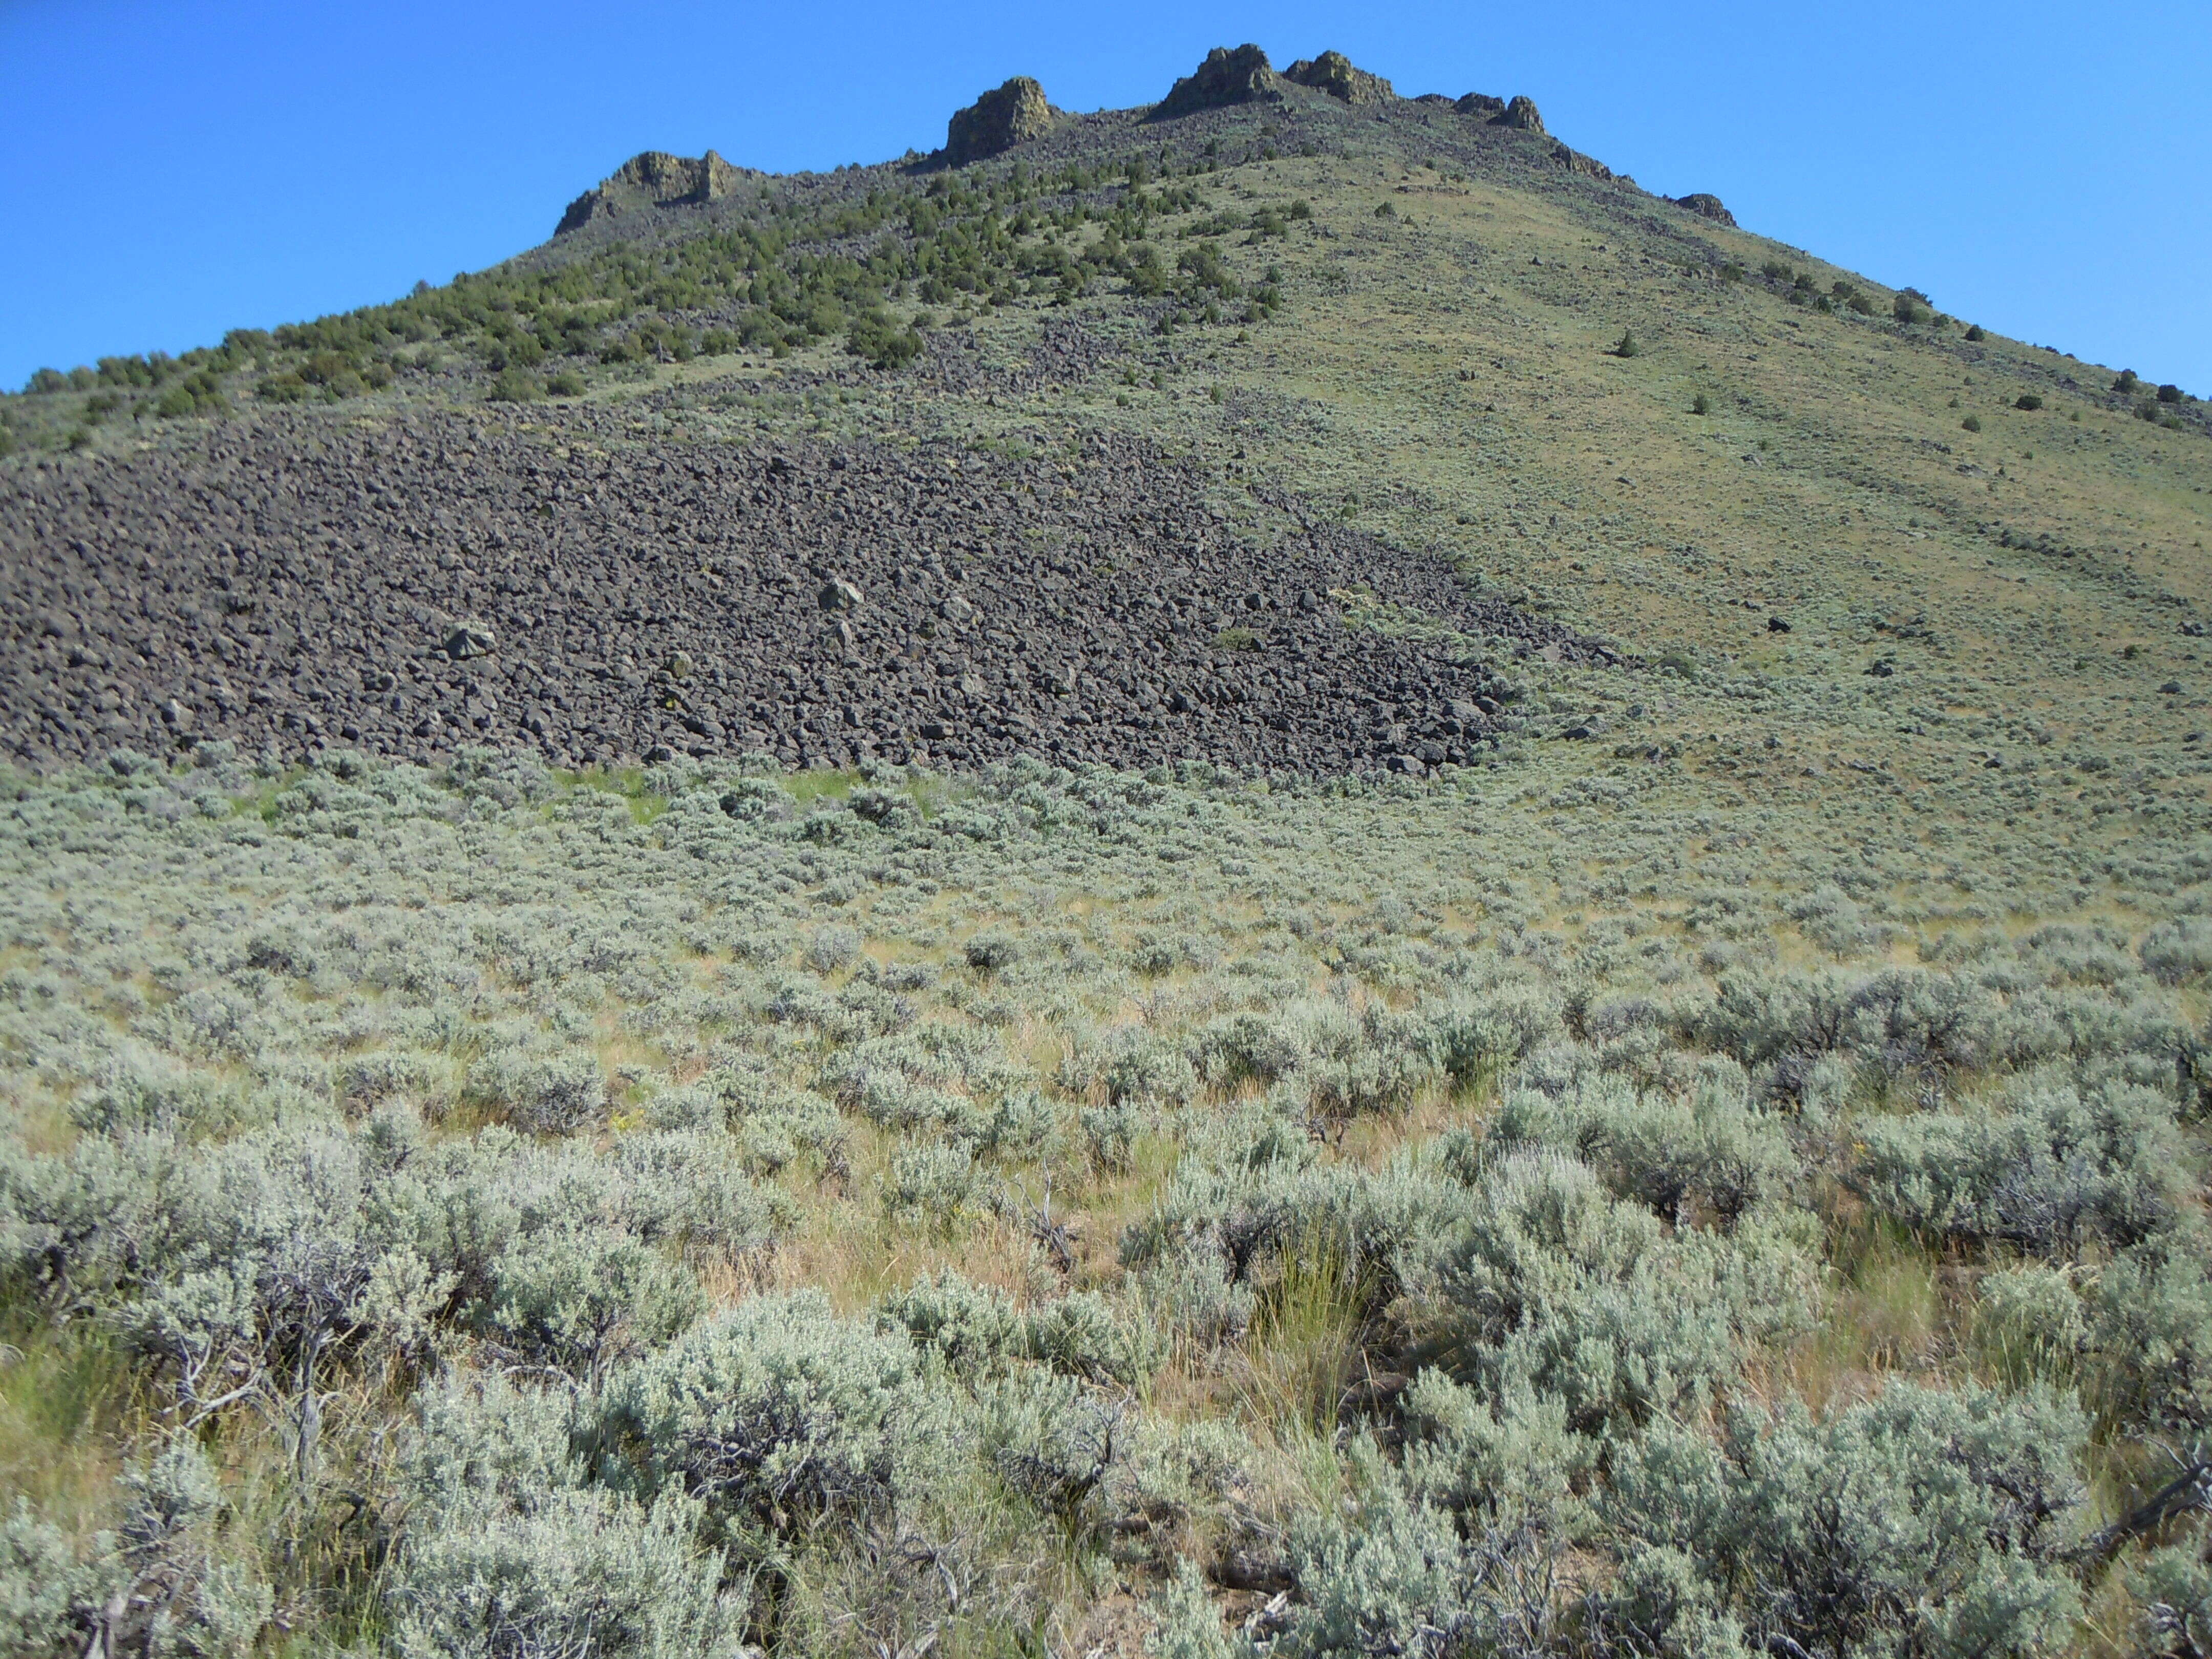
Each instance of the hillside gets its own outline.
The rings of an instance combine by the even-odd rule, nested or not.
[[[503,265],[365,311],[40,378],[0,404],[0,739],[9,750],[0,1030],[0,1471],[20,1499],[0,1552],[0,1650],[695,1654],[2197,1654],[2212,1646],[2208,1006],[2212,410],[2174,386],[2021,342],[1739,225],[1715,197],[1656,198],[1549,132],[1528,95],[1409,96],[1333,52],[1279,69],[1255,47],[1215,52],[1146,109],[1077,114],[1020,76],[951,116],[943,151],[815,175],[645,153],[548,217],[550,240]]]

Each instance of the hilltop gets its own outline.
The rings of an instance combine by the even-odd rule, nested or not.
[[[1550,129],[1534,88],[1416,94],[1328,49],[1285,64],[1251,44],[1215,50],[1139,109],[1078,112],[1020,74],[950,112],[941,148],[815,174],[646,151],[547,216],[544,245],[385,306],[40,377],[0,405],[0,1469],[21,1499],[0,1545],[0,1650],[27,1652],[986,1656],[2185,1655],[2205,1645],[2212,1338],[2204,1121],[2212,1107],[2211,410],[2154,371],[2091,364],[1762,235],[1711,189],[1663,198]]]

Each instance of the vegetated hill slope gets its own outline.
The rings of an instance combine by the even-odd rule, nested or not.
[[[792,179],[648,155],[572,204],[549,245],[447,289],[162,363],[116,360],[6,401],[0,474],[0,728],[18,759],[0,817],[0,1650],[790,1655],[2175,1654],[2203,1646],[2212,1318],[2203,1121],[2212,1103],[2212,885],[2202,662],[2212,447],[2200,403],[1984,331],[1614,176],[1547,135],[1527,99],[1408,100],[1332,53],[1278,72],[1250,48],[1212,56],[1152,110],[1073,116],[1018,80],[955,118],[958,153]]]
[[[34,441],[9,465],[9,738],[27,761],[201,734],[296,756],[349,727],[398,755],[492,740],[538,750],[557,763],[643,756],[657,749],[904,757],[957,733],[952,754],[1001,752],[1040,710],[1020,700],[915,699],[878,719],[879,664],[918,656],[967,674],[1073,667],[1073,714],[1171,701],[1192,674],[1229,699],[1284,678],[1279,654],[1206,650],[1255,591],[1310,654],[1346,613],[1249,578],[1285,525],[1335,520],[1656,662],[1670,656],[1754,672],[1781,686],[1848,686],[1826,724],[1856,744],[1911,706],[1978,710],[1980,721],[1911,716],[1952,757],[2035,734],[2134,729],[2194,651],[2209,456],[2201,405],[2116,391],[2114,373],[1991,338],[1889,291],[1596,175],[1549,136],[1406,100],[1358,105],[1279,81],[1282,102],[1069,118],[1006,154],[958,170],[922,161],[779,180],[732,173],[713,198],[585,216],[581,227],[502,270],[352,318],[239,337],[158,388],[112,384],[10,399],[9,429],[84,447],[42,456]],[[1018,512],[902,518],[937,452],[917,452],[887,513],[802,471],[803,514],[845,515],[843,543],[810,549],[806,580],[847,580],[860,649],[792,617],[776,624],[798,693],[726,644],[712,597],[610,640],[608,682],[549,677],[542,659],[571,596],[708,575],[718,557],[745,568],[796,528],[765,502],[781,445],[964,446],[1089,477],[1148,447],[1176,465],[1114,484],[1149,547],[1195,550],[1187,578],[1135,565],[1107,580],[1128,602],[1181,600],[1182,655],[1139,670],[1111,641],[994,599],[1000,573],[1021,562],[1114,562],[1125,518],[1090,546],[1044,545],[1068,529]],[[1382,708],[1356,744],[1331,741],[1332,763],[1392,759],[1391,726],[1435,740],[1451,673],[1516,676],[1513,629],[1487,642],[1443,616],[1401,708],[1393,665],[1353,678]],[[967,629],[923,630],[891,574],[963,550],[976,621]],[[1261,759],[1247,722],[1171,726],[1139,751]],[[336,559],[381,568],[410,603],[350,606]],[[352,492],[327,477],[358,453],[459,456],[464,465],[364,468]],[[1626,665],[1571,698],[1620,708],[1657,702]],[[439,660],[453,625],[487,623],[497,649],[463,665]],[[847,708],[868,710],[843,752],[801,739]],[[702,672],[672,696],[664,671],[687,658]],[[336,651],[316,649],[325,594]]]

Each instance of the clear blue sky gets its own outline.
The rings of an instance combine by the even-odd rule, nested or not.
[[[881,159],[941,143],[948,112],[1012,73],[1036,75],[1055,103],[1080,110],[1153,101],[1211,46],[1257,40],[1279,64],[1334,46],[1407,92],[1530,94],[1554,132],[1657,191],[1717,191],[1747,226],[1890,283],[1923,287],[1943,310],[2212,396],[2212,4],[2204,0],[1795,7],[1761,3],[1518,5],[1119,3],[598,3],[392,0],[381,4],[0,0],[0,386],[111,352],[187,349],[236,325],[267,325],[396,296],[416,281],[483,266],[545,239],[566,203],[635,151],[654,147],[783,171]]]

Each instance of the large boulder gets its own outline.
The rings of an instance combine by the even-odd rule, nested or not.
[[[1470,92],[1454,102],[1452,106],[1461,113],[1489,119],[1502,116],[1508,108],[1505,100],[1489,94]]]
[[[1234,49],[1215,47],[1192,75],[1177,80],[1165,99],[1152,109],[1151,119],[1167,119],[1212,108],[1282,97],[1279,78],[1261,47],[1249,43]]]
[[[1049,132],[1058,117],[1036,79],[1019,75],[983,94],[973,104],[955,112],[949,120],[944,155],[946,164],[957,167],[998,155],[1020,143]]]
[[[1500,113],[1492,118],[1492,125],[1540,134],[1547,131],[1534,101],[1524,95],[1516,95]]]
[[[1708,192],[1694,192],[1683,197],[1668,198],[1673,204],[1708,219],[1731,228],[1736,227],[1737,222],[1718,197]]]
[[[1285,80],[1327,93],[1349,105],[1361,105],[1392,101],[1395,95],[1389,81],[1357,68],[1341,52],[1328,50],[1312,60],[1298,60],[1282,74]]]
[[[752,170],[734,167],[709,149],[702,158],[686,158],[659,151],[647,151],[630,159],[612,175],[571,203],[556,229],[556,236],[572,232],[595,220],[647,208],[703,204],[726,197],[743,178],[760,176]]]

